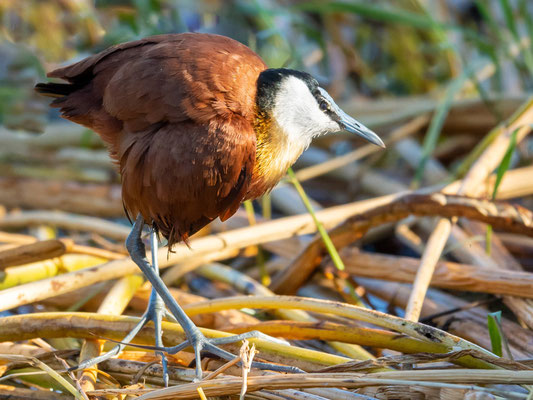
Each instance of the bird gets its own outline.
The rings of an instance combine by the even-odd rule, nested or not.
[[[353,133],[378,146],[385,147],[378,135],[341,110],[325,89],[309,73],[285,68],[268,68],[260,56],[243,44],[229,37],[207,33],[180,33],[157,35],[116,45],[71,65],[50,71],[47,76],[65,81],[36,84],[35,90],[40,94],[54,98],[50,106],[59,108],[63,118],[90,128],[100,135],[120,173],[124,210],[134,226],[126,241],[127,251],[153,286],[148,307],[137,327],[123,340],[125,344],[150,320],[155,324],[157,347],[163,349],[160,326],[163,315],[176,320],[184,330],[187,340],[172,350],[177,351],[191,346],[195,353],[197,378],[202,379],[201,354],[205,350],[226,359],[235,357],[217,346],[262,334],[256,332],[222,339],[208,339],[198,329],[171,295],[159,276],[156,256],[149,263],[141,236],[143,226],[149,226],[152,255],[156,254],[160,235],[167,239],[169,250],[178,242],[187,242],[192,235],[215,219],[226,220],[235,213],[243,201],[258,198],[272,189],[285,175],[288,169],[316,137],[340,131]],[[259,368],[276,369],[272,364],[258,363]],[[88,361],[95,363],[108,357],[110,353]]]

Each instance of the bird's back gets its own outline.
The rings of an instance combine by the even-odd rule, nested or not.
[[[48,76],[67,80],[68,84],[39,84],[36,89],[43,94],[56,97],[52,105],[59,108],[65,118],[93,129],[102,136],[122,174],[123,200],[127,211],[133,218],[140,212],[147,223],[154,224],[169,240],[170,244],[186,238],[217,217],[226,218],[234,213],[247,192],[255,162],[255,134],[253,128],[257,77],[266,67],[263,61],[249,48],[231,39],[219,35],[186,33],[155,36],[115,46],[72,65],[52,71]]]

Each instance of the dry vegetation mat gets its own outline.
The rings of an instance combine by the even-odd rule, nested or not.
[[[115,219],[121,214],[115,183],[81,181],[67,176],[45,182],[22,174],[2,179],[8,190],[0,195],[4,206],[0,228],[0,397],[28,399],[97,398],[186,399],[228,396],[255,399],[464,398],[473,394],[490,398],[530,399],[533,380],[533,195],[531,155],[525,146],[533,119],[533,103],[527,99],[506,121],[489,131],[484,145],[462,175],[454,175],[454,152],[465,145],[458,134],[436,147],[418,189],[409,188],[410,168],[422,155],[416,136],[431,122],[429,113],[400,118],[384,129],[389,155],[379,155],[372,146],[359,147],[342,156],[329,155],[323,142],[304,155],[295,174],[312,200],[317,220],[324,226],[342,261],[342,271],[329,254],[312,215],[306,212],[290,182],[282,183],[261,206],[263,215],[240,212],[225,224],[217,223],[170,254],[165,247],[158,251],[163,279],[190,316],[210,338],[256,330],[286,340],[285,345],[252,338],[249,343],[227,346],[237,357],[229,364],[208,355],[204,357],[204,380],[195,383],[193,357],[188,350],[169,355],[170,386],[164,389],[160,361],[153,351],[153,326],[147,325],[121,355],[87,370],[68,373],[66,369],[115,345],[132,329],[147,303],[150,290],[122,246],[130,227]],[[306,373],[289,375],[250,369],[250,358],[298,367]],[[163,322],[164,345],[176,345],[185,339],[180,325]],[[49,151],[45,135],[30,147]],[[29,137],[10,133],[10,139],[24,143]],[[63,135],[77,135],[76,127],[61,130]],[[511,153],[515,159],[503,170],[502,166]],[[455,105],[457,112],[473,103]],[[272,207],[276,214],[273,218],[264,212]],[[109,165],[101,163],[99,168],[111,170]],[[374,114],[383,107],[377,102]],[[452,125],[453,114],[445,122]]]

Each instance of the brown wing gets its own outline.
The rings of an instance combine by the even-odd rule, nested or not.
[[[68,94],[55,100],[53,106],[60,107],[63,117],[95,129],[109,146],[112,157],[119,163],[123,179],[123,198],[127,210],[133,217],[140,211],[148,223],[154,223],[171,243],[187,237],[218,216],[226,218],[233,214],[245,195],[255,160],[255,137],[253,126],[257,77],[266,67],[262,60],[246,46],[228,38],[216,35],[188,33],[156,36],[116,46],[71,66],[54,71],[48,76],[61,78],[70,82]]]
[[[130,215],[135,216],[140,212],[146,221],[154,224],[169,241],[170,246],[177,241],[184,240],[211,221],[219,216],[224,219],[230,216],[237,210],[249,186],[255,160],[255,141],[251,125],[244,119],[234,118],[233,123],[222,131],[215,124],[209,125],[200,124],[189,121],[173,124],[166,124],[154,130],[147,130],[134,136],[130,135],[123,141],[124,151],[120,161],[122,175],[123,199],[126,209]]]

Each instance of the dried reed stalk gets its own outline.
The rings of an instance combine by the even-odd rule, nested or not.
[[[402,334],[393,333],[388,331],[335,323],[325,321],[311,322],[283,321],[279,320],[271,320],[258,322],[254,324],[246,324],[228,325],[223,328],[224,332],[242,333],[254,330],[260,331],[271,336],[282,337],[289,340],[309,340],[314,339],[350,343],[377,348],[383,348],[400,351],[404,353],[414,353],[418,352],[439,353],[447,351],[446,347],[438,344],[414,339]]]
[[[419,340],[441,344],[449,349],[473,349],[492,356],[490,352],[474,344],[435,328],[376,311],[339,302],[298,297],[286,296],[271,297],[267,296],[258,296],[252,297],[242,296],[211,300],[189,305],[184,308],[189,315],[194,315],[200,313],[210,313],[230,308],[241,308],[246,307],[255,308],[268,307],[278,309],[303,309],[310,312],[326,313],[370,323],[374,325],[400,332]]]
[[[533,120],[533,99],[529,99],[510,119],[509,123],[505,126],[499,126],[488,135],[498,134],[496,138],[472,166],[459,187],[456,194],[461,194],[475,196],[482,192],[482,184],[500,163],[508,147],[512,134],[516,130],[516,140],[518,144],[530,131]],[[414,282],[413,289],[406,311],[406,317],[411,320],[417,320],[419,316],[422,305],[431,277],[451,231],[452,222],[448,219],[440,219],[437,224],[435,229],[430,236],[428,243],[422,257],[420,266]],[[533,327],[533,318],[529,321],[530,327]]]
[[[197,271],[200,275],[219,282],[224,282],[230,284],[246,294],[260,295],[265,296],[275,296],[273,292],[253,279],[242,273],[225,265],[214,263],[201,266]],[[345,355],[355,359],[372,359],[373,355],[356,344],[344,343],[344,340],[336,341],[327,343],[334,349]],[[317,320],[304,311],[298,310],[282,310],[274,312],[282,318],[293,321],[313,322]],[[339,339],[330,339],[334,341]]]
[[[529,236],[533,235],[533,212],[521,207],[499,202],[495,203],[489,201],[457,196],[451,196],[440,193],[435,193],[428,195],[408,195],[399,198],[385,205],[368,210],[364,214],[356,215],[337,227],[330,231],[330,237],[337,248],[341,248],[353,242],[363,236],[370,228],[384,224],[399,221],[410,215],[425,216],[445,216],[449,217],[460,216],[489,223],[497,229],[512,231],[517,230],[521,233]],[[274,278],[271,287],[276,293],[294,293],[308,278],[320,262],[324,252],[324,247],[320,237],[315,237],[292,263],[289,267]]]
[[[36,337],[47,338],[65,337],[122,340],[140,319],[134,317],[105,315],[101,314],[76,312],[72,313],[62,312],[51,312],[20,315],[3,318],[0,333],[0,341],[21,340],[28,340]],[[260,353],[260,358],[279,363],[296,366],[305,370],[315,370],[324,366],[339,364],[349,361],[349,358],[272,342],[258,339],[251,339]],[[177,345],[185,340],[184,332],[179,324],[162,321],[162,327],[164,344]],[[153,326],[149,325],[143,328],[131,343],[145,345],[153,345],[154,331]],[[209,329],[199,328],[208,337],[224,337],[232,334]],[[234,348],[238,351],[238,345]]]
[[[31,263],[60,256],[71,250],[74,245],[74,241],[67,239],[52,239],[48,240],[40,241],[29,244],[25,244],[6,250],[0,252],[0,270],[1,270],[7,267]]]
[[[430,323],[473,342],[485,348],[491,348],[491,342],[487,326],[487,309],[480,306],[479,302],[470,303],[457,297],[435,289],[429,289],[426,301],[423,306],[422,313],[425,322]],[[405,308],[411,291],[411,285],[364,278],[356,280],[370,293],[386,301],[393,306]],[[530,345],[533,338],[531,331],[504,317],[501,321],[503,332],[507,338],[514,358],[533,358],[533,350]]]
[[[27,209],[60,209],[65,212],[72,212],[103,217],[116,217],[123,216],[124,212],[121,197],[121,190],[119,184],[86,183],[82,183],[71,180],[26,178],[0,177],[0,203],[9,208],[21,207]]]
[[[451,262],[439,261],[431,281],[431,285],[448,289],[510,295],[533,298],[533,274],[527,272],[487,269],[476,266]],[[416,274],[419,261],[414,258],[363,252],[356,248],[344,248],[340,253],[345,265],[347,273],[362,277],[402,282],[411,283]]]
[[[52,391],[29,389],[6,385],[0,383],[0,398],[12,399],[37,400],[72,400],[72,396],[64,394],[59,393],[56,391],[52,392]]]
[[[383,372],[369,374],[343,373],[322,374],[318,373],[287,375],[249,376],[247,384],[250,392],[262,389],[271,389],[331,387],[359,388],[369,386],[378,386],[386,384],[397,385],[429,385],[439,387],[449,387],[473,389],[501,394],[501,390],[477,387],[466,387],[460,384],[529,384],[533,383],[533,371],[489,371],[460,369],[456,370],[399,371]],[[89,395],[118,394],[139,394],[144,393],[138,400],[159,399],[184,399],[195,398],[197,388],[201,386],[207,396],[235,395],[239,393],[242,385],[241,377],[224,377],[218,379],[187,384],[152,391],[104,390],[90,392]],[[518,394],[520,398],[527,398],[521,393],[505,392],[513,398]]]
[[[118,240],[125,240],[130,231],[128,227],[98,218],[60,212],[48,211],[27,211],[18,213],[12,213],[0,218],[0,229],[11,229],[37,225],[46,225],[57,226],[66,229],[76,231],[85,231],[100,234]]]

